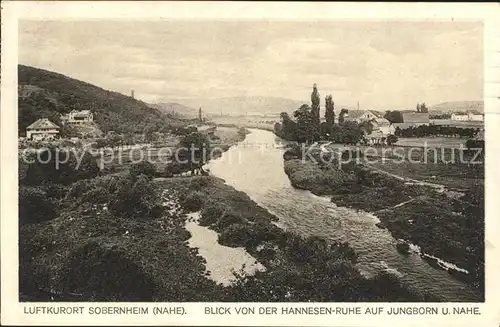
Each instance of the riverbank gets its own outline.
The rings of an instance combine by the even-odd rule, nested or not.
[[[340,169],[335,163],[318,165],[310,160],[295,159],[289,152],[284,158],[284,169],[294,187],[308,190],[317,195],[329,196],[332,202],[341,207],[347,207],[372,213],[381,221],[376,226],[388,229],[395,239],[402,239],[409,243],[419,246],[423,254],[434,256],[468,271],[468,274],[448,268],[449,273],[478,289],[484,295],[484,190],[479,187],[469,189],[463,194],[454,194],[449,196],[446,192],[440,192],[431,186],[414,184],[410,185],[389,175],[379,173],[362,164],[347,164]],[[432,265],[437,266],[436,260],[427,256],[425,260],[430,260]]]
[[[59,300],[84,301],[207,301],[211,293],[217,294],[218,285],[204,276],[204,263],[185,242],[191,237],[185,228],[186,217],[176,204],[165,200],[163,190],[155,186],[151,179],[154,175],[160,175],[164,172],[159,165],[132,164],[124,161],[117,173],[94,178],[84,179],[68,185],[50,184],[32,186],[20,185],[20,243],[19,247],[20,269],[20,299],[25,300],[42,301]],[[247,133],[236,129],[222,128],[214,133],[224,145],[220,152],[224,151],[244,138]]]
[[[383,272],[372,278],[365,278],[355,267],[357,256],[347,243],[329,242],[317,237],[301,237],[278,228],[274,223],[277,218],[251,200],[249,196],[224,183],[221,179],[209,176],[191,176],[154,179],[155,173],[149,169],[133,169],[129,172],[83,179],[67,185],[21,186],[20,205],[23,210],[20,219],[20,299],[32,301],[257,301],[426,301],[433,300],[401,284],[393,275]],[[234,282],[225,287],[215,282],[207,272],[207,260],[215,260],[195,247],[196,235],[189,233],[197,226],[203,226],[216,233],[218,244],[243,250],[266,268],[251,275],[238,276]],[[195,226],[189,225],[189,215],[200,212]]]
[[[426,296],[408,290],[391,275],[384,272],[372,279],[364,278],[354,266],[356,255],[347,244],[327,242],[319,238],[305,238],[283,231],[272,223],[276,218],[257,205],[245,193],[237,191],[219,179],[207,176],[164,178],[148,181],[143,177],[134,178],[117,175],[110,175],[80,182],[70,187],[58,207],[59,215],[51,220],[37,223],[20,223],[20,299],[32,301],[279,301],[424,301]],[[201,212],[199,223],[218,233],[218,243],[226,246],[243,248],[266,269],[251,276],[238,276],[234,284],[223,287],[207,276],[205,257],[189,243],[193,236],[186,229],[187,212]]]
[[[408,289],[389,273],[383,272],[373,278],[365,278],[355,267],[357,256],[347,243],[328,242],[318,237],[303,238],[293,233],[282,230],[273,223],[277,218],[259,206],[245,194],[225,184],[223,180],[207,176],[195,176],[188,178],[177,178],[159,179],[155,181],[162,189],[175,191],[179,198],[179,203],[185,212],[200,212],[199,224],[217,232],[219,236],[218,241],[221,245],[245,249],[265,270],[256,272],[255,275],[240,276],[235,283],[226,289],[227,299],[237,301],[422,301],[431,299],[416,291]]]

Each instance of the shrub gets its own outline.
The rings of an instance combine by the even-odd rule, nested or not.
[[[247,221],[240,214],[233,212],[229,211],[227,211],[218,219],[217,224],[217,230],[222,230],[234,224],[245,224]]]
[[[72,151],[67,151],[53,148],[40,153],[40,159],[29,165],[26,174],[25,183],[31,185],[38,185],[44,183],[55,183],[68,185],[82,179],[86,179],[96,177],[99,173],[99,168],[96,161],[89,152],[79,153],[76,154]]]
[[[148,161],[141,161],[141,162],[133,164],[130,168],[129,172],[131,176],[136,177],[142,174],[149,178],[153,178],[156,173],[156,170],[155,165]]]
[[[398,137],[394,135],[388,135],[387,139],[387,143],[388,145],[392,145],[396,143],[397,143],[398,139]]]
[[[201,210],[202,207],[204,203],[204,194],[198,191],[194,191],[190,193],[189,193],[180,203],[183,208],[189,212],[197,211]]]
[[[146,274],[142,267],[135,262],[128,256],[126,251],[112,244],[99,243],[94,241],[90,241],[80,247],[74,250],[62,272],[61,277],[61,284],[63,288],[77,292],[91,293],[91,297],[96,301],[152,301],[157,287],[151,277]]]
[[[205,205],[201,213],[200,224],[200,225],[204,226],[208,226],[216,223],[225,213],[225,209],[222,205],[213,202],[206,205]]]
[[[139,175],[136,181],[124,180],[117,185],[117,189],[110,202],[110,211],[117,216],[125,216],[149,218],[156,218],[160,212],[160,196],[158,191],[145,175]]]
[[[19,219],[20,223],[35,223],[52,219],[56,217],[57,213],[56,207],[48,197],[44,191],[37,187],[25,187],[21,186],[19,190]]]
[[[236,247],[239,246],[246,246],[247,243],[251,236],[251,232],[247,225],[240,224],[233,224],[223,230],[218,239],[219,243],[228,246]]]
[[[67,200],[68,199],[73,199],[81,197],[81,196],[91,188],[91,182],[88,180],[81,180],[74,183],[70,186],[69,190],[66,195]]]
[[[68,187],[58,184],[51,184],[47,186],[46,191],[47,197],[48,197],[56,199],[61,199],[65,197],[69,189]]]
[[[109,201],[109,192],[106,188],[99,186],[92,188],[87,192],[82,195],[81,200],[82,202],[95,203],[101,203],[99,204],[105,203]]]

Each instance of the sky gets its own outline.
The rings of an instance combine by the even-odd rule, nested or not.
[[[163,102],[239,96],[267,96],[287,98],[309,102],[312,85],[316,82],[323,101],[325,95],[332,94],[335,103],[353,106],[359,101],[361,107],[375,109],[414,109],[417,102],[425,102],[430,105],[448,101],[479,100],[483,99],[483,28],[481,23],[467,22],[433,22],[429,21],[409,22],[376,21],[370,22],[334,21],[288,22],[268,21],[19,21],[19,63],[58,72],[96,85],[106,89],[128,94],[134,89],[136,97],[148,102]]]

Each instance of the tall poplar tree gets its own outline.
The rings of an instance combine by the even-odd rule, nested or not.
[[[334,103],[332,99],[332,95],[327,95],[325,99],[325,120],[326,122],[328,127],[330,128],[334,125],[335,121]]]
[[[320,118],[320,95],[318,91],[316,83],[313,86],[313,90],[311,94],[311,111],[314,117],[314,121],[317,126],[316,126],[319,130]]]

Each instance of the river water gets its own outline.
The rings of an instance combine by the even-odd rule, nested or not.
[[[293,188],[283,169],[283,149],[280,139],[270,132],[253,128],[244,141],[231,148],[216,160],[211,161],[208,165],[212,174],[225,180],[228,185],[246,193],[257,203],[279,218],[278,226],[305,236],[314,235],[328,239],[348,242],[358,252],[358,268],[365,274],[369,276],[381,270],[386,270],[393,273],[410,286],[430,293],[441,298],[445,301],[458,301],[471,302],[479,300],[479,295],[472,289],[463,283],[451,277],[446,271],[432,267],[417,254],[403,255],[396,250],[396,241],[387,230],[374,226],[379,220],[371,214],[337,206],[326,197],[318,197],[307,191]],[[383,202],[383,193],[380,198]]]

